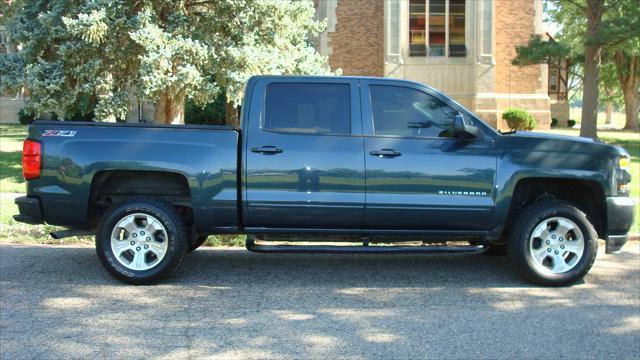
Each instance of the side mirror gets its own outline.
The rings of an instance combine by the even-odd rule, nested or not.
[[[454,116],[453,127],[453,132],[455,136],[462,138],[479,137],[480,131],[478,127],[472,125],[472,123],[468,122],[464,119],[462,115],[458,114]]]

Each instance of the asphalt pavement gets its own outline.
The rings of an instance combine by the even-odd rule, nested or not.
[[[193,358],[352,358],[356,359],[427,358],[546,358],[569,359],[587,358],[640,359],[640,242],[631,242],[617,255],[604,255],[602,246],[593,270],[580,284],[565,288],[546,288],[528,285],[512,269],[507,258],[482,255],[340,255],[254,254],[242,249],[201,249],[187,257],[177,274],[155,286],[130,286],[116,281],[103,270],[91,246],[0,245],[0,359],[41,358],[149,358],[170,359]]]

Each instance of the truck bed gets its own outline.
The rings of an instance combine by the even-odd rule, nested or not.
[[[29,127],[28,139],[40,141],[43,145],[42,175],[38,178],[27,182],[27,194],[41,199],[43,217],[48,224],[87,228],[89,197],[95,195],[100,186],[99,179],[110,172],[117,171],[120,176],[135,177],[156,172],[170,172],[187,184],[194,222],[207,227],[204,231],[225,231],[217,226],[232,229],[238,225],[238,153],[239,131],[228,126],[170,125],[47,121],[35,123]]]

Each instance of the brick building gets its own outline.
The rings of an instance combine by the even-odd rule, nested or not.
[[[418,81],[445,92],[495,126],[504,128],[500,114],[508,107],[524,108],[536,117],[539,128],[548,128],[551,116],[547,65],[520,67],[512,65],[516,46],[526,44],[533,34],[544,34],[542,0],[315,0],[318,18],[327,20],[329,27],[317,40],[317,50],[328,57],[331,68],[341,68],[344,75],[384,76]]]

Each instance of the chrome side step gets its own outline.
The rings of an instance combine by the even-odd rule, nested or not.
[[[63,230],[59,231],[51,232],[48,234],[54,239],[61,239],[69,237],[80,236],[94,236],[95,234],[95,230],[82,230],[70,229],[68,230]]]
[[[258,253],[309,253],[332,254],[409,254],[409,253],[430,254],[463,253],[482,253],[487,249],[484,245],[450,246],[431,245],[425,246],[392,246],[388,245],[378,246],[370,246],[365,243],[361,246],[319,245],[270,245],[256,244],[255,241],[247,240],[246,245],[247,250]]]

